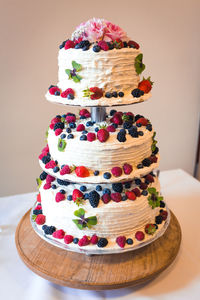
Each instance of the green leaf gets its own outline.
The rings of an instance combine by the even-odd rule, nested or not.
[[[79,65],[76,61],[72,61],[72,65],[74,69],[76,69],[77,72],[81,71],[82,67],[80,63]]]
[[[92,216],[87,218],[88,222],[87,220],[87,226],[88,224],[91,225],[96,225],[97,224],[97,220],[96,216]]]
[[[74,76],[72,76],[73,81],[76,83],[80,82],[80,78],[79,80],[78,75]]]
[[[148,192],[151,194],[155,194],[156,192],[156,188],[152,187],[150,188],[148,188]]]
[[[80,217],[84,217],[85,213],[85,210],[82,208],[79,209],[74,212],[74,214],[75,216]]]
[[[74,219],[72,220],[80,230],[82,230],[84,226],[82,225],[84,224],[80,224],[79,221],[80,220]]]
[[[37,216],[38,215],[33,214],[31,218],[35,223],[35,220]]]
[[[77,74],[76,76],[79,80],[79,81],[83,78],[81,76]]]
[[[66,141],[60,138],[58,140],[58,145],[57,146],[59,151],[64,152],[65,148],[67,144]]]
[[[72,79],[71,70],[69,69],[67,69],[65,70],[66,74],[70,77],[67,79]]]
[[[141,52],[135,59],[135,68],[138,75],[142,73],[144,71],[145,67],[145,66],[142,61],[143,57],[143,55]]]
[[[38,184],[38,189],[39,189],[42,183],[42,180],[40,178],[36,178],[37,186]]]

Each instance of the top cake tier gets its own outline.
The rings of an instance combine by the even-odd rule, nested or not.
[[[140,75],[145,68],[142,60],[144,55],[141,53],[139,44],[129,39],[121,28],[102,19],[92,19],[79,26],[76,31],[72,34],[72,38],[65,41],[61,44],[58,57],[58,81],[57,85],[51,85],[46,95],[47,100],[55,103],[84,106],[107,106],[131,104],[145,101],[151,96],[150,92],[152,85],[149,77],[147,80],[140,80]]]

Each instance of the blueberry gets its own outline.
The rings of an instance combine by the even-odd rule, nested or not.
[[[44,170],[40,175],[40,179],[43,180],[45,180],[47,176],[47,174]]]
[[[89,195],[90,194],[86,193],[85,192],[84,199],[89,199]]]
[[[147,124],[146,127],[147,130],[152,131],[152,125],[151,124]]]
[[[141,179],[139,178],[135,178],[135,183],[136,185],[140,185],[141,183]]]
[[[57,166],[53,168],[53,172],[56,173],[59,171],[59,167]]]
[[[75,45],[75,49],[80,49],[81,48],[80,43],[78,43]]]
[[[84,192],[87,190],[86,186],[81,186],[80,189],[83,193]]]
[[[54,94],[55,96],[59,96],[60,95],[60,91],[56,91]]]
[[[128,47],[128,43],[125,41],[122,43],[124,44],[124,48],[127,48]]]
[[[67,192],[65,190],[61,189],[60,192],[61,194],[65,194]]]
[[[33,211],[34,216],[35,215],[42,214],[42,210],[36,209],[34,210]]]
[[[48,226],[47,225],[43,225],[42,228],[42,230],[45,230]]]
[[[61,115],[56,115],[56,118],[61,118]]]
[[[124,93],[123,92],[119,92],[118,95],[120,97],[124,97]]]
[[[66,131],[67,133],[71,133],[71,128],[67,128]]]
[[[129,198],[125,195],[122,196],[122,201],[125,201]]]
[[[160,203],[160,207],[164,208],[165,206],[165,204],[161,199]]]
[[[72,195],[68,195],[67,198],[67,200],[72,201]]]
[[[141,123],[137,123],[136,125],[137,127],[141,127],[143,125]]]
[[[93,122],[92,121],[88,121],[86,124],[87,127],[92,126],[93,126]]]
[[[128,245],[132,245],[133,244],[133,240],[130,238],[129,237],[126,241],[126,242]]]
[[[74,122],[70,122],[72,123],[69,123],[70,128],[72,128],[72,129],[76,128],[76,124]]]
[[[80,140],[87,140],[87,136],[85,135],[81,135],[80,138]]]
[[[86,45],[81,49],[84,51],[85,51],[89,50],[89,46],[87,45]]]
[[[128,181],[127,183],[124,184],[126,185],[124,185],[126,189],[128,189],[132,186],[131,185]]]
[[[56,189],[58,187],[54,184],[52,184],[51,187],[52,189]]]
[[[66,114],[64,114],[63,113],[62,118],[66,118]]]
[[[142,96],[143,94],[144,96],[144,91],[141,90],[137,88],[133,90],[132,90],[131,94],[133,95],[131,96],[138,98]]]
[[[66,134],[63,134],[60,136],[62,140],[63,139],[66,137]]]
[[[113,116],[117,111],[113,109],[113,110],[110,111],[110,116]]]
[[[143,190],[141,194],[145,196],[149,195],[148,194],[148,191],[147,190]]]
[[[117,92],[115,91],[113,92],[112,93],[112,97],[113,97],[117,98],[118,96]]]
[[[102,191],[102,189],[101,185],[97,185],[96,187],[96,191]]]
[[[69,139],[73,139],[74,137],[74,135],[72,134],[70,134],[66,137]]]
[[[80,119],[86,119],[86,117],[84,116],[80,116]]]
[[[83,133],[81,134],[87,134],[89,132],[85,130],[81,132]]]
[[[51,160],[48,156],[44,156],[42,159],[42,161],[45,165],[46,164]]]
[[[70,94],[67,95],[67,99],[72,100],[74,99],[74,95],[70,93]]]
[[[144,134],[143,131],[138,131],[138,135],[141,136],[145,135]]]
[[[141,163],[137,165],[137,167],[138,169],[142,169],[143,167],[143,163],[142,165]]]
[[[99,130],[99,128],[97,126],[95,129],[95,132],[98,132]]]
[[[112,126],[115,126],[113,127],[118,128],[118,124],[114,124],[113,122]]]
[[[99,175],[99,171],[97,170],[94,171],[94,176],[98,176]]]
[[[97,45],[96,44],[93,48],[94,53],[95,52],[98,52],[102,49]]]
[[[79,240],[78,238],[74,238],[73,241],[74,244],[78,244]]]
[[[109,194],[110,196],[111,193],[110,189],[106,188],[103,190],[103,194]]]
[[[107,98],[112,98],[112,93],[108,92],[105,94],[106,99]]]
[[[110,179],[111,178],[111,174],[109,172],[105,172],[103,175],[104,178],[106,179]]]

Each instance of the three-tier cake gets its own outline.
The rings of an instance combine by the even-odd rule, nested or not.
[[[132,250],[145,245],[161,236],[169,224],[169,212],[160,193],[159,180],[153,170],[159,166],[159,150],[156,145],[155,132],[149,119],[142,115],[119,111],[112,109],[107,114],[105,107],[132,104],[145,101],[151,96],[152,82],[149,77],[145,79],[140,77],[145,68],[141,51],[138,43],[128,38],[126,34],[120,27],[102,19],[91,19],[77,27],[71,38],[64,41],[60,46],[58,61],[58,83],[49,87],[46,97],[48,101],[60,104],[91,107],[91,111],[82,107],[77,115],[70,112],[55,116],[51,121],[47,133],[47,144],[39,156],[40,165],[43,170],[38,179],[39,189],[36,204],[32,211],[32,224],[37,233],[48,241],[58,246],[74,251],[92,254],[104,254]]]

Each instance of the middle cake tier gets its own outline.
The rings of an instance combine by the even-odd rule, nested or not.
[[[98,123],[92,121],[88,111],[85,109],[79,112],[79,116],[69,113],[53,118],[48,130],[47,145],[42,151],[41,155],[39,156],[40,164],[44,171],[58,178],[78,182],[98,183],[99,182],[115,182],[126,181],[134,178],[143,176],[150,172],[158,166],[159,160],[158,148],[156,146],[155,133],[149,120],[140,114],[134,116],[131,112],[118,112],[111,110],[110,114],[105,121]]]

